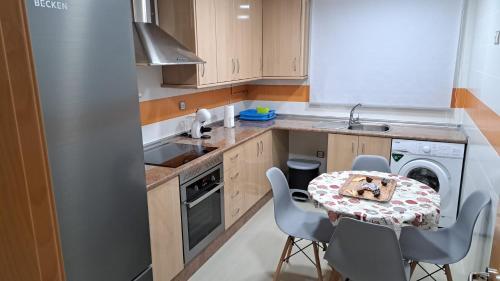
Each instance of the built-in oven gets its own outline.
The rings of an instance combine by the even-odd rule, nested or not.
[[[184,262],[187,263],[191,260],[204,249],[219,235],[224,231],[224,189],[222,164],[219,164],[190,179],[183,183],[181,179],[181,208],[184,256]]]

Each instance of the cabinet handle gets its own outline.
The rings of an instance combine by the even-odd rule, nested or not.
[[[262,139],[260,142],[261,144],[261,155],[262,155],[264,151],[264,147]]]
[[[233,217],[239,214],[240,210],[240,208],[237,208],[233,213]]]
[[[260,152],[260,144],[261,143],[257,142],[257,158],[259,156]]]
[[[201,77],[204,77],[205,75],[205,64],[202,64],[202,72]]]
[[[354,153],[355,145],[353,141],[352,144],[351,142],[352,148],[351,148],[353,155]]]
[[[235,72],[236,67],[235,60],[233,57],[232,62],[232,74],[236,73]]]
[[[362,147],[362,152],[364,155],[365,151],[365,145],[363,142]]]
[[[240,66],[239,57],[237,60],[237,72],[239,75],[240,71]]]
[[[231,199],[233,199],[239,195],[240,191],[236,191],[238,192],[232,194]]]
[[[231,180],[237,179],[235,178],[238,178],[239,174],[239,173],[238,171],[236,174],[231,177],[230,176]]]
[[[235,161],[237,158],[238,160],[239,154],[234,155],[236,156],[230,157],[231,162],[232,161]]]
[[[293,61],[293,71],[296,72],[297,70],[297,58],[295,57]]]

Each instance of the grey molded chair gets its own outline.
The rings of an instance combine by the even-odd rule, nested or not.
[[[448,281],[453,281],[449,265],[457,262],[463,259],[467,254],[471,245],[474,227],[481,212],[491,201],[491,197],[487,192],[481,191],[474,191],[466,200],[461,208],[457,221],[450,228],[443,228],[436,231],[428,231],[422,230],[409,226],[402,229],[400,237],[400,244],[404,258],[412,261],[411,267],[413,271],[419,262],[423,262],[438,265],[438,270],[431,273],[425,270],[429,277],[439,271],[444,270]]]
[[[325,258],[333,269],[339,273],[345,278],[356,281],[371,281],[375,280],[394,281],[409,281],[410,269],[408,264],[404,262],[396,234],[393,229],[386,226],[378,225],[365,222],[350,218],[342,218],[337,226],[331,241],[325,254]]]
[[[381,172],[390,173],[391,171],[388,160],[385,158],[381,156],[373,155],[360,155],[355,158],[355,159],[352,166],[352,170],[357,171],[376,171]]]
[[[278,168],[272,167],[266,173],[268,179],[271,184],[273,193],[274,210],[275,220],[281,231],[288,235],[288,237],[285,245],[273,280],[277,280],[279,276],[283,262],[288,262],[289,258],[299,252],[304,253],[302,247],[296,247],[300,250],[292,254],[293,245],[297,246],[295,239],[304,240],[309,240],[314,249],[315,259],[315,264],[318,274],[318,279],[322,281],[322,274],[319,256],[318,243],[325,244],[329,242],[334,230],[334,226],[329,219],[326,213],[314,212],[305,211],[297,206],[290,195],[288,183],[284,174]]]

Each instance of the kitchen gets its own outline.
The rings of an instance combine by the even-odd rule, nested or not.
[[[486,267],[499,268],[497,223],[499,144],[500,6],[495,0],[396,1],[296,0],[187,0],[81,1],[58,1],[53,10],[47,1],[7,0],[0,14],[2,111],[1,157],[8,161],[1,167],[2,237],[1,280],[346,280],[486,280]],[[393,239],[381,252],[370,239],[354,239],[360,232],[353,229],[366,229],[369,236],[387,233],[383,239]],[[418,257],[416,244],[425,252],[438,251],[441,259]],[[355,243],[343,240],[343,230],[350,231]],[[376,267],[385,267],[391,278],[382,277]],[[389,248],[394,246],[395,262],[389,262]],[[368,167],[369,161],[379,161],[379,169]],[[349,188],[360,182],[364,183],[351,194]],[[417,241],[414,232],[430,239]],[[374,253],[385,258],[365,260]],[[359,263],[364,269],[353,270],[351,265]]]

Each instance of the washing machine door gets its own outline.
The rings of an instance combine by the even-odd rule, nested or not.
[[[441,165],[435,162],[430,160],[418,159],[409,162],[403,166],[399,172],[400,175],[416,180],[427,185],[433,189],[440,194],[442,206],[446,205],[446,199],[451,197],[450,196],[451,189],[450,184],[450,177],[448,171]]]

